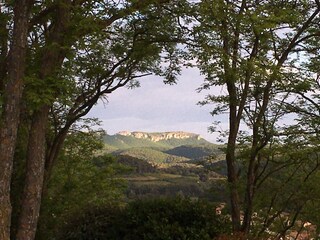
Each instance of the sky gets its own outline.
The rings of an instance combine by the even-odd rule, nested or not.
[[[184,69],[179,77],[176,85],[164,85],[162,77],[150,76],[141,79],[139,88],[130,89],[124,88],[119,89],[109,95],[108,102],[99,102],[90,112],[89,117],[98,117],[101,121],[102,127],[107,133],[112,135],[120,131],[140,131],[151,132],[182,131],[196,133],[201,135],[202,137],[211,142],[216,142],[218,133],[208,133],[208,128],[215,119],[210,115],[213,105],[200,106],[197,103],[202,100],[208,92],[204,92],[198,93],[197,90],[203,82],[203,76],[200,76],[198,69],[188,69]],[[224,89],[214,89],[219,92]],[[227,125],[223,121],[222,126]]]

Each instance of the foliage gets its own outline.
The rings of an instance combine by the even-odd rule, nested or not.
[[[213,144],[198,144],[196,145],[186,145],[178,146],[178,147],[167,150],[166,153],[167,153],[178,156],[184,157],[195,160],[203,160],[209,157],[213,158],[217,155],[221,153],[218,146]]]
[[[127,168],[117,163],[116,159],[112,156],[104,155],[95,156],[95,151],[102,148],[102,142],[95,132],[75,132],[69,135],[65,143],[63,151],[52,174],[42,208],[38,238],[43,239],[49,239],[54,236],[57,228],[64,224],[64,219],[72,213],[80,210],[86,206],[99,206],[107,203],[119,201],[125,196],[123,194],[126,187],[124,180],[121,180],[118,175],[127,171]]]
[[[14,118],[9,117],[11,123],[16,124],[21,113],[27,113],[28,117],[22,124],[27,124],[29,145],[22,159],[27,159],[28,169],[25,176],[32,181],[25,181],[26,191],[22,194],[22,209],[19,234],[24,236],[23,230],[27,229],[30,240],[35,234],[41,201],[33,198],[27,203],[27,198],[40,197],[48,192],[42,190],[42,186],[47,187],[50,176],[60,175],[61,181],[68,181],[68,177],[72,177],[67,189],[71,189],[72,181],[79,183],[81,179],[75,172],[79,170],[86,173],[82,187],[87,188],[86,180],[98,175],[92,166],[87,166],[88,172],[83,171],[86,167],[75,166],[68,157],[64,158],[66,171],[52,173],[64,141],[72,125],[89,112],[98,101],[119,88],[126,86],[131,88],[137,86],[139,78],[153,74],[163,76],[167,82],[173,83],[180,70],[178,66],[180,51],[176,46],[183,33],[176,25],[177,15],[183,1],[144,0],[140,1],[62,1],[58,0],[48,1],[25,1],[21,3],[6,1],[1,3],[0,20],[0,109],[12,109],[16,111]],[[1,186],[6,185],[3,192],[8,193],[5,197],[8,206],[1,205],[10,221],[11,207],[9,203],[10,184],[13,153],[10,153],[10,162],[1,161],[8,170],[3,172],[7,181],[1,181]],[[23,108],[5,106],[2,98],[7,94],[11,100],[18,105],[23,94]],[[65,148],[65,156],[76,157],[83,149],[73,148]],[[4,91],[10,76],[15,76],[20,84],[13,84],[12,91]],[[13,137],[7,150],[15,150],[15,131],[2,128],[3,132],[7,131]],[[14,31],[13,27],[17,26],[24,22],[23,30]],[[21,46],[11,41],[16,37],[23,42]],[[0,228],[10,226],[9,222],[5,222]],[[62,169],[62,156],[57,169]],[[31,140],[37,140],[34,145]],[[93,198],[93,202],[100,198]],[[92,146],[84,145],[90,149]]]
[[[267,151],[263,157],[264,170],[261,170],[261,177],[257,182],[257,195],[254,203],[254,207],[257,217],[252,232],[259,231],[255,234],[262,235],[266,228],[278,234],[285,233],[290,230],[296,228],[296,221],[310,222],[313,224],[318,224],[318,220],[312,217],[313,213],[319,206],[319,199],[320,193],[314,184],[319,181],[319,156],[320,150],[318,146],[312,146],[301,142],[297,145],[290,141],[287,143],[272,147],[272,152]],[[310,210],[312,205],[315,210]]]
[[[268,226],[284,211],[291,211],[291,223],[296,219],[307,199],[303,193],[307,180],[320,168],[313,162],[319,142],[319,133],[317,127],[319,120],[319,75],[318,71],[319,33],[320,6],[318,1],[248,1],[244,0],[230,1],[218,1],[204,0],[193,4],[194,25],[192,33],[193,44],[189,45],[190,52],[194,57],[199,68],[206,80],[200,89],[221,88],[220,94],[211,94],[200,104],[213,104],[212,116],[226,114],[229,121],[227,129],[221,131],[221,141],[226,141],[226,157],[233,227],[235,232],[240,231],[247,233],[251,230],[253,213],[255,204],[259,205],[260,209],[271,209],[277,213],[266,212],[267,218],[261,231]],[[239,222],[241,209],[244,213],[243,221]],[[286,148],[291,150],[295,155],[286,154]],[[262,208],[261,199],[266,200]],[[287,231],[287,225],[281,231]],[[283,189],[284,195],[279,196]]]
[[[220,234],[229,230],[229,225],[226,219],[216,215],[214,206],[204,202],[193,202],[187,199],[175,198],[177,199],[166,199],[148,200],[131,202],[124,208],[109,206],[96,209],[91,209],[74,217],[60,233],[60,239],[111,239],[131,239],[129,240],[142,239],[159,240],[182,239],[199,240],[212,239]]]
[[[157,171],[156,167],[153,164],[141,159],[125,155],[119,155],[116,157],[118,162],[124,165],[131,167],[131,173],[137,173],[141,174],[148,173],[153,173]]]
[[[223,194],[219,193],[208,197],[207,190],[212,186],[212,182],[200,182],[199,177],[195,176],[183,176],[175,174],[169,174],[160,173],[156,174],[150,174],[142,176],[130,176],[130,182],[128,190],[128,198],[133,199],[141,199],[156,198],[167,197],[184,196],[197,199],[208,199],[208,198],[216,200]]]
[[[153,74],[163,76],[166,83],[174,83],[183,60],[194,60],[205,78],[202,90],[218,86],[222,88],[221,95],[209,95],[202,104],[215,103],[212,115],[229,114],[229,130],[220,133],[229,140],[226,149],[229,183],[235,231],[240,229],[240,208],[244,209],[243,231],[250,231],[253,210],[266,209],[260,231],[266,229],[285,211],[290,211],[292,223],[303,210],[318,203],[318,192],[309,183],[318,180],[319,112],[319,52],[319,20],[320,6],[319,1],[280,1],[226,0],[180,1],[153,0],[129,1],[26,1],[30,5],[30,14],[14,14],[29,24],[24,27],[28,36],[27,44],[16,48],[27,52],[26,60],[23,53],[15,59],[14,26],[23,21],[16,21],[13,17],[13,9],[29,9],[13,1],[2,2],[0,17],[0,102],[1,116],[5,116],[8,109],[19,110],[9,122],[17,123],[20,115],[22,128],[19,143],[15,146],[15,126],[11,129],[1,128],[10,135],[12,146],[2,151],[16,149],[15,168],[13,179],[14,194],[23,188],[16,183],[24,173],[24,160],[32,165],[25,174],[37,176],[29,185],[39,186],[23,196],[42,195],[41,186],[47,184],[48,176],[52,176],[50,185],[43,194],[48,194],[44,214],[48,220],[55,218],[53,226],[67,215],[88,203],[98,205],[116,199],[120,194],[117,188],[119,182],[110,180],[121,170],[111,157],[99,157],[92,159],[93,151],[101,147],[100,143],[88,139],[89,133],[68,133],[72,125],[89,112],[99,99],[104,98],[119,88],[126,86],[131,88],[139,85],[138,79]],[[6,91],[10,77],[16,75],[22,86],[14,85],[14,89],[23,91],[24,104],[21,111],[16,107],[6,106],[6,100],[12,100],[19,105],[20,98],[15,101],[16,91]],[[6,169],[1,185],[9,200],[12,161],[1,161]],[[27,226],[30,222],[37,222],[38,213],[27,210],[21,225],[32,228],[29,232],[35,232],[35,225]],[[39,209],[40,200],[31,199],[22,209]],[[172,139],[167,142],[160,142],[161,147],[178,146],[182,142]],[[55,171],[51,173],[66,136],[67,140]],[[121,138],[115,142],[125,148],[134,143],[133,139],[122,145]],[[178,43],[188,43],[188,56]],[[26,146],[35,139],[44,139],[35,145]],[[10,219],[10,203],[4,209]],[[248,132],[239,131],[241,125],[247,126]],[[285,119],[293,120],[291,125],[282,124]],[[16,69],[11,62],[16,62],[22,66]],[[193,144],[192,140],[186,140],[183,144]],[[289,226],[282,226],[281,231],[286,231]],[[0,226],[11,226],[8,221]],[[190,2],[193,9],[185,8]],[[50,123],[46,124],[50,111]],[[47,173],[42,171],[45,164]],[[185,32],[191,34],[186,39]],[[158,153],[152,152],[161,160]],[[31,128],[38,125],[43,128]],[[7,95],[13,98],[2,98]]]
[[[170,163],[175,163],[188,161],[190,159],[183,157],[177,156],[169,154],[163,152],[148,148],[132,148],[125,150],[121,150],[114,152],[114,154],[125,155],[138,158],[146,161],[153,164]]]

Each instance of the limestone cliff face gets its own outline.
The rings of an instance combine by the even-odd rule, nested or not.
[[[194,138],[198,140],[202,139],[201,138],[201,136],[197,134],[184,132],[180,131],[172,132],[152,133],[142,132],[135,132],[121,131],[123,132],[119,132],[118,135],[129,136],[130,136],[141,139],[147,139],[151,141],[156,142],[163,140],[174,139],[183,139]]]

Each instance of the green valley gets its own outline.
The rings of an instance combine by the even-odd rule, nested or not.
[[[129,132],[125,131],[112,135],[106,135],[103,137],[104,143],[104,152],[116,156],[118,162],[130,167],[132,171],[125,178],[128,182],[129,187],[127,191],[127,195],[130,199],[150,197],[183,195],[194,198],[204,198],[219,201],[225,200],[222,194],[216,195],[211,192],[224,188],[225,176],[219,173],[226,173],[217,167],[217,172],[214,171],[214,165],[224,165],[224,155],[221,149],[222,145],[213,144],[207,141],[197,134],[182,132],[159,132],[155,133],[141,132]]]

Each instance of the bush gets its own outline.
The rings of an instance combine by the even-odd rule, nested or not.
[[[175,198],[177,199],[167,199],[141,200],[130,203],[125,207],[115,207],[109,206],[102,208],[85,211],[82,215],[74,218],[61,230],[59,239],[96,240],[115,240],[119,239],[124,240],[179,240],[201,240],[212,239],[223,233],[227,232],[229,228],[229,223],[224,219],[219,216],[215,215],[215,207],[207,203],[198,201],[194,202],[187,199]]]

